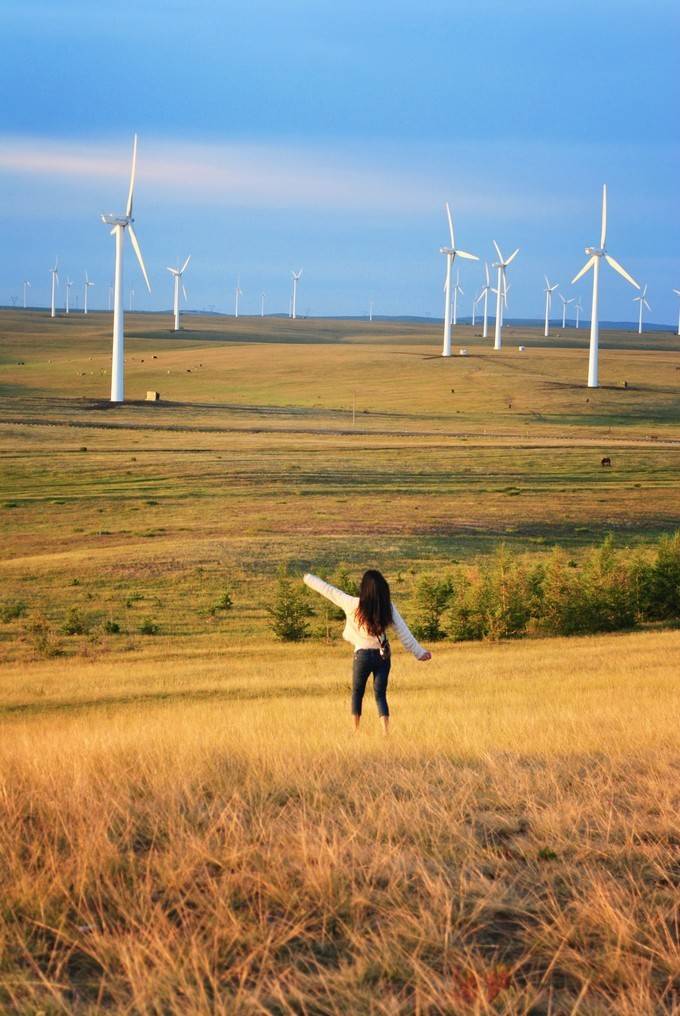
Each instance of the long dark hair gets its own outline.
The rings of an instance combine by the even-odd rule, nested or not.
[[[370,635],[378,636],[384,633],[386,629],[393,621],[389,584],[380,571],[369,569],[364,573],[361,582],[359,594],[359,604],[355,612],[355,617],[358,624],[363,625]]]

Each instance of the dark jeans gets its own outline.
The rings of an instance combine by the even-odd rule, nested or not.
[[[353,666],[353,677],[351,710],[353,716],[360,716],[362,712],[362,702],[368,678],[373,673],[373,680],[374,692],[379,716],[384,717],[390,716],[386,696],[391,660],[383,660],[378,649],[360,649],[354,651]]]

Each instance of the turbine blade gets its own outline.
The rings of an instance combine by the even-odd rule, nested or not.
[[[512,262],[519,252],[519,248],[517,248],[507,260],[505,264],[506,264],[506,267]]]
[[[549,283],[548,277],[544,275],[545,282],[546,284],[546,288],[547,290],[551,290],[550,281]]]
[[[478,261],[479,257],[470,253],[463,251],[459,250],[455,252],[457,256],[464,259]]]
[[[638,289],[640,289],[639,285],[615,259],[608,254],[605,254],[605,258],[609,265],[633,286]]]
[[[188,296],[187,291],[184,285],[182,285],[182,290],[185,302],[186,301],[188,301]]]
[[[450,244],[452,249],[455,249],[454,228],[451,214],[450,209],[448,202],[446,202],[445,205],[448,220],[450,235]]]
[[[151,288],[139,245],[135,232],[131,224],[129,224],[127,228],[129,233],[131,242],[139,263],[148,291],[151,292]]]
[[[491,240],[494,246],[498,256],[500,262],[502,263],[503,261],[503,257],[499,247],[495,240]]]
[[[137,147],[137,133],[134,134],[133,144],[132,161],[130,182],[126,208],[126,216],[131,218],[132,214],[133,204],[134,187],[136,171]]]
[[[489,287],[490,283],[489,267],[487,262],[485,261],[484,265],[485,271],[486,286]]]
[[[171,274],[176,275],[178,274],[177,270],[173,268],[169,267],[168,266],[166,270],[170,272]]]
[[[187,267],[190,261],[191,257],[191,255],[189,255],[186,259],[180,271],[180,274],[183,274]]]
[[[603,186],[602,207],[602,214],[601,237],[600,248],[604,249],[606,243],[607,223],[607,187],[605,183]]]
[[[593,267],[595,262],[595,256],[592,256],[586,263],[576,276],[572,280],[571,284],[573,285]]]
[[[646,308],[651,311],[651,307],[647,301],[647,300],[643,298],[643,301]]]

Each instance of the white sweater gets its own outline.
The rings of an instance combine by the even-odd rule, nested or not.
[[[363,625],[358,625],[354,614],[359,603],[359,598],[346,593],[324,581],[318,577],[308,573],[304,575],[304,581],[306,585],[326,598],[343,610],[346,616],[346,622],[342,638],[354,645],[355,650],[360,649],[379,649],[379,643],[377,638],[369,633]],[[419,660],[426,652],[413,635],[397,610],[396,606],[392,602],[392,615],[394,629],[406,649],[412,653]]]

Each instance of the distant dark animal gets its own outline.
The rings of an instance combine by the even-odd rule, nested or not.
[[[623,384],[623,388],[626,389],[628,388],[628,384],[627,380],[624,380]]]
[[[612,465],[611,458],[609,457],[603,457],[601,460],[601,467],[611,467]]]

